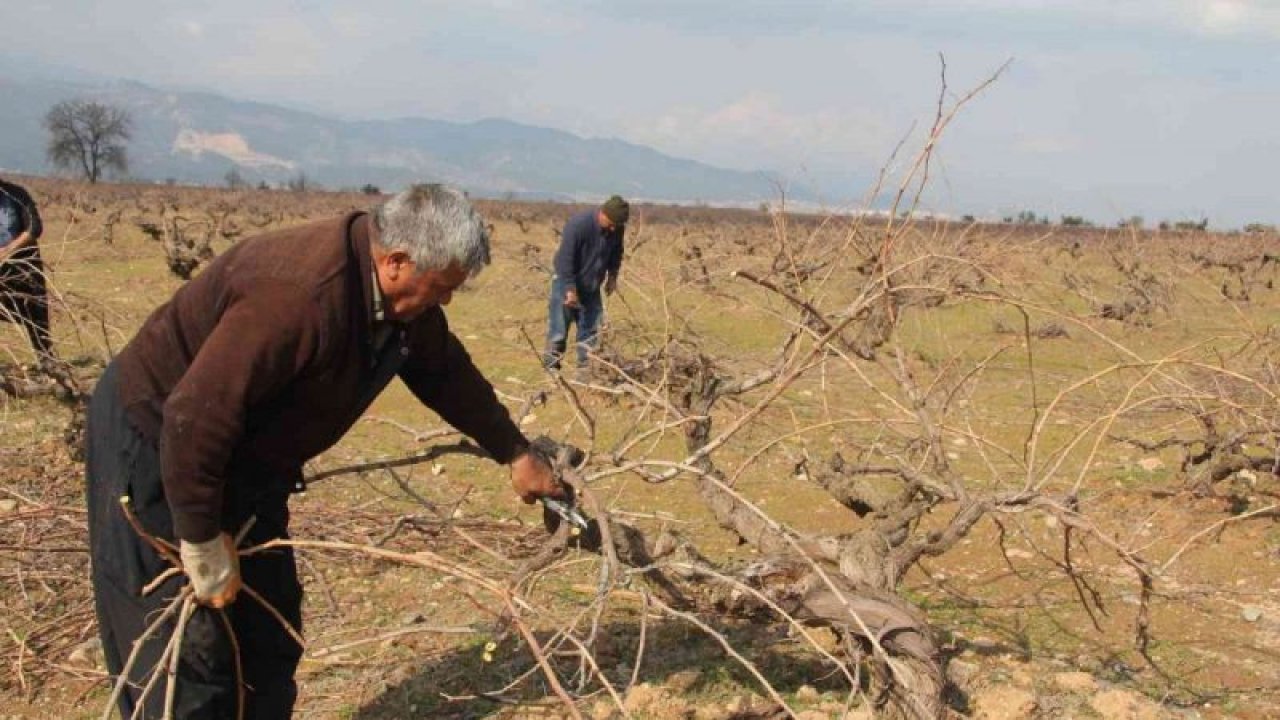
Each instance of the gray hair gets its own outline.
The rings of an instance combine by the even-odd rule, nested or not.
[[[441,184],[419,184],[410,187],[389,199],[375,210],[374,221],[381,235],[379,244],[388,251],[399,250],[408,254],[419,270],[443,270],[455,262],[472,277],[490,262],[489,234],[484,222],[461,191]]]

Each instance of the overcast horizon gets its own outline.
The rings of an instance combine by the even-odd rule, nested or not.
[[[935,212],[1000,217],[1028,209],[1055,220],[1075,214],[1105,225],[1135,214],[1155,222],[1208,218],[1214,228],[1280,220],[1269,180],[1280,159],[1280,94],[1275,93],[1280,45],[1280,2],[1153,0],[995,2],[991,0],[874,0],[867,2],[628,2],[484,0],[411,3],[374,0],[354,8],[330,1],[231,0],[205,8],[154,0],[68,1],[0,7],[0,24],[17,29],[4,48],[10,59],[90,69],[96,74],[273,103],[355,120],[417,116],[466,122],[493,117],[645,145],[671,155],[738,170],[772,170],[819,188],[832,207],[859,207],[873,178],[906,136],[905,153],[919,148],[937,109],[940,54],[946,57],[949,101],[979,84],[1010,58],[1008,71],[963,111],[939,145],[924,208]]]

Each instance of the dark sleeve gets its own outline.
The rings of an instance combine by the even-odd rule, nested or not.
[[[25,188],[11,183],[0,184],[0,190],[10,197],[18,213],[17,220],[19,224],[16,228],[11,228],[15,236],[30,231],[33,240],[37,240],[43,232],[43,226],[35,203]]]
[[[177,538],[202,543],[219,533],[226,467],[243,434],[249,409],[292,381],[319,351],[316,316],[300,310],[311,306],[314,300],[293,287],[265,286],[232,301],[199,349],[180,381],[175,385],[164,405],[160,447],[162,481],[174,521]]]
[[[576,289],[578,284],[578,247],[582,241],[583,231],[577,216],[573,216],[563,227],[560,247],[555,257],[554,267],[555,273],[564,283],[567,289]]]
[[[27,191],[20,188],[20,199],[23,204],[26,214],[26,220],[27,224],[25,229],[30,232],[33,240],[38,240],[41,236],[43,232],[43,224],[36,204]]]
[[[512,420],[508,411],[499,401],[491,385],[476,367],[462,344],[449,330],[443,313],[437,309],[430,312],[416,324],[410,340],[410,355],[401,369],[400,376],[417,398],[449,424],[475,441],[498,463],[507,464],[528,446],[528,441]]]
[[[609,275],[618,276],[622,262],[624,251],[625,226],[619,230],[617,242],[612,245],[611,250],[611,254],[606,267]]]

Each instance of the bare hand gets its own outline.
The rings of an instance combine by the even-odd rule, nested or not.
[[[226,533],[222,533],[217,538],[203,543],[180,541],[180,554],[185,571],[198,602],[211,608],[223,608],[233,603],[242,585],[239,568],[238,558],[233,539]]]
[[[546,460],[532,452],[525,452],[511,462],[511,480],[513,489],[523,502],[531,504],[543,497],[564,497],[565,491],[555,479],[552,469]]]
[[[606,279],[603,289],[606,295],[612,295],[617,289],[617,275],[609,275]]]
[[[579,307],[579,300],[578,295],[575,289],[571,289],[566,291],[564,302],[564,305],[569,308],[575,308]]]

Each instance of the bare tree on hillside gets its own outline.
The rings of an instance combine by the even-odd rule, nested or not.
[[[124,108],[93,101],[79,100],[67,100],[55,104],[45,116],[44,125],[50,135],[46,151],[48,159],[55,167],[76,170],[91,183],[96,183],[106,169],[125,173],[128,169],[125,143],[131,139],[132,118]]]

